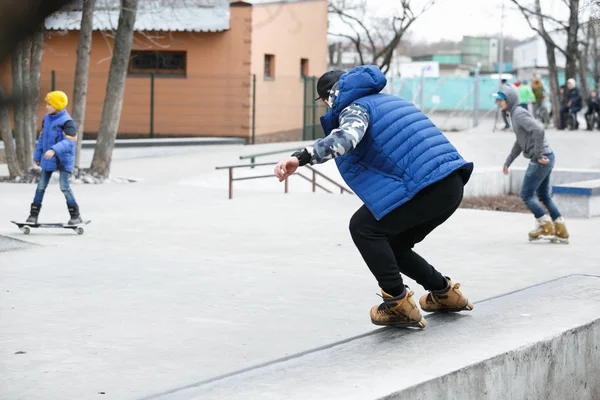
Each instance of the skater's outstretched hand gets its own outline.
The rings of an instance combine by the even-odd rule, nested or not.
[[[504,165],[503,167],[503,171],[504,175],[508,175],[509,173],[509,171],[508,166]]]
[[[48,160],[50,159],[56,154],[54,150],[51,149],[49,150],[44,154],[44,158]]]
[[[278,178],[280,183],[288,177],[294,173],[299,166],[299,162],[298,158],[294,157],[288,157],[277,164],[274,169],[274,173]]]

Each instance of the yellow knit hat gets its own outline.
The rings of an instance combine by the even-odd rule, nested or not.
[[[52,91],[47,94],[45,98],[46,102],[53,107],[58,111],[65,109],[68,103],[68,97],[64,92],[60,91]]]

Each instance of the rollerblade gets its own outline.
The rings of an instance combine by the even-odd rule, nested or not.
[[[558,217],[554,222],[555,236],[553,239],[553,242],[558,243],[563,243],[568,244],[569,242],[569,234],[564,220],[562,217]]]
[[[440,291],[430,291],[430,293],[421,297],[419,301],[422,310],[428,312],[433,312],[437,311],[444,312],[456,312],[465,310],[470,312],[473,308],[473,305],[462,293],[459,289],[460,287],[460,283],[453,283],[449,277],[445,277],[448,282],[448,288]]]
[[[67,225],[77,225],[82,223],[83,222],[80,216],[79,212],[79,208],[76,204],[75,206],[69,206],[68,208],[71,218],[68,222]]]
[[[26,221],[26,223],[34,225],[37,224],[39,213],[41,208],[41,204],[37,204],[33,203],[32,202],[30,210],[30,214]]]
[[[544,215],[536,220],[536,229],[529,232],[529,241],[534,241],[542,239],[546,239],[550,240],[554,239],[555,233],[554,225],[552,221],[548,215]]]
[[[426,323],[412,297],[415,294],[407,287],[404,295],[393,297],[382,290],[382,297],[384,301],[378,306],[374,306],[370,311],[371,322],[376,325],[403,327],[409,327],[416,326],[425,329]]]

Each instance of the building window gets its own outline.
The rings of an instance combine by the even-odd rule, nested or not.
[[[153,73],[157,75],[186,76],[186,52],[178,51],[141,51],[133,50],[131,54],[128,73],[134,75],[149,75]]]
[[[264,75],[265,79],[274,79],[275,75],[275,56],[271,54],[265,54],[264,61]]]
[[[300,62],[300,74],[302,78],[309,76],[309,60],[304,58],[302,58]]]

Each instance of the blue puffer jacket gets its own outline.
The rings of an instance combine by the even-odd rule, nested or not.
[[[387,80],[376,66],[360,66],[341,76],[339,82],[339,93],[328,113],[320,119],[326,135],[339,126],[339,115],[343,109],[351,104],[358,104],[366,108],[370,117],[369,126],[364,136],[355,149],[335,159],[342,177],[349,186],[360,198],[378,220],[411,199],[422,189],[442,179],[460,168],[465,185],[469,179],[473,169],[473,164],[464,160],[456,149],[426,115],[413,104],[400,97],[378,93],[385,87]]]
[[[72,174],[74,166],[74,160],[76,148],[76,138],[65,134],[63,130],[65,123],[73,120],[66,110],[64,110],[53,115],[49,114],[45,115],[43,121],[43,132],[38,140],[34,156],[34,162],[40,162],[42,170],[50,171],[61,170],[65,170]],[[46,152],[52,148],[57,154],[48,160],[43,157]]]

